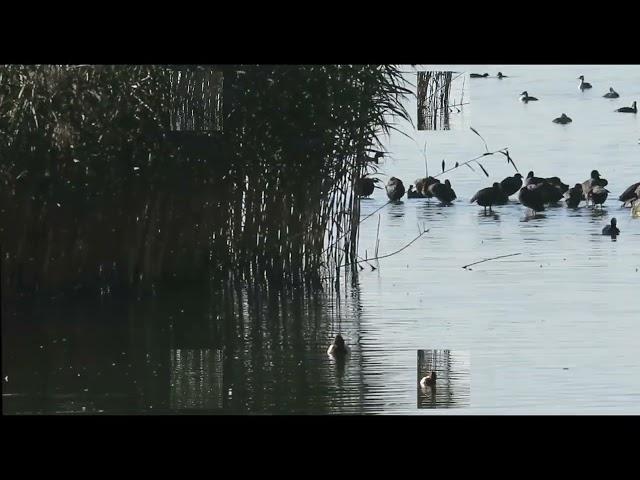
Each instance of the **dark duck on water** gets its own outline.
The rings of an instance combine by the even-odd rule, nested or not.
[[[607,198],[609,191],[601,186],[597,185],[591,189],[590,199],[592,199],[594,206],[598,205],[602,206],[605,202]]]
[[[470,200],[470,203],[478,202],[478,206],[479,205],[484,207],[484,213],[489,206],[489,211],[492,212],[492,205],[498,205],[504,202],[505,195],[501,188],[499,183],[496,182],[490,187],[479,190]]]
[[[605,235],[616,236],[620,234],[620,230],[617,227],[617,222],[616,218],[612,218],[610,224],[610,225],[605,226],[602,231],[602,234]]]
[[[503,179],[500,183],[502,189],[505,195],[510,196],[518,192],[521,187],[523,183],[522,179],[522,175],[520,173],[516,173],[514,176]]]
[[[583,199],[583,195],[582,184],[577,183],[574,187],[570,189],[565,195],[565,199],[566,205],[570,208],[577,208]]]
[[[572,119],[569,117],[564,113],[562,113],[560,117],[554,119],[553,122],[553,123],[562,124],[567,124],[572,122]]]
[[[623,202],[623,206],[627,206],[627,204],[631,205],[632,203],[640,198],[640,182],[637,182],[629,187],[622,193],[618,199],[619,201]]]
[[[592,87],[593,86],[589,83],[584,81],[584,76],[582,75],[577,78],[580,80],[581,80],[579,87],[580,90],[583,91],[586,89],[591,89]]]
[[[424,198],[424,196],[422,194],[415,190],[413,190],[414,186],[412,185],[410,185],[408,190],[407,193],[407,198],[413,199],[414,198]]]
[[[623,107],[616,110],[617,112],[626,113],[637,113],[637,104],[635,100],[632,105],[632,107]]]
[[[339,333],[335,338],[333,342],[329,347],[326,354],[333,356],[345,355],[349,353],[349,348],[347,347],[343,338]]]
[[[589,200],[591,200],[592,192],[593,188],[596,186],[604,187],[608,185],[608,181],[606,179],[602,178],[597,170],[593,170],[591,173],[590,178],[582,183],[583,194],[583,198],[589,205]]]
[[[542,193],[539,189],[535,188],[524,187],[520,189],[519,200],[521,204],[535,212],[544,211],[544,203]]]
[[[619,98],[619,94],[611,87],[610,86],[609,92],[602,96],[605,98]]]
[[[452,203],[457,197],[454,190],[452,189],[450,181],[447,178],[444,183],[435,183],[430,186],[429,189],[432,195],[436,197],[442,204],[446,205]]]
[[[404,196],[405,192],[405,188],[402,181],[395,177],[391,177],[388,182],[386,186],[386,192],[388,197],[390,201],[398,201]]]
[[[480,74],[475,73],[471,73],[470,76],[470,78],[486,78],[490,75],[488,73]]]
[[[374,191],[376,187],[376,183],[380,182],[380,179],[376,178],[371,178],[366,175],[357,180],[355,187],[355,192],[357,196],[364,197],[369,197]]]

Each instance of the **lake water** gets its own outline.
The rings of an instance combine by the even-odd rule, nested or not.
[[[410,199],[386,206],[361,224],[360,255],[373,253],[380,221],[380,255],[399,250],[416,236],[420,225],[430,230],[409,248],[360,272],[359,281],[338,298],[242,291],[230,300],[195,292],[179,293],[152,301],[108,306],[80,305],[55,311],[35,308],[15,319],[3,320],[2,344],[3,408],[4,413],[294,413],[471,414],[640,413],[640,219],[633,219],[616,198],[630,184],[640,181],[640,125],[637,115],[613,112],[640,99],[640,66],[460,66],[420,66],[419,69],[503,73],[510,78],[467,79],[469,102],[451,131],[415,131],[405,123],[398,126],[415,140],[395,134],[386,141],[389,152],[379,171],[402,179],[407,186],[425,173],[423,148],[426,141],[429,174],[439,173],[443,158],[448,167],[484,153],[484,142],[468,128],[476,128],[493,151],[506,146],[522,174],[532,170],[541,177],[558,176],[569,185],[586,180],[595,168],[609,181],[610,195],[603,209],[552,207],[531,219],[516,199],[488,214],[467,200],[478,190],[515,172],[500,153],[480,160],[491,177],[462,167],[441,177],[450,179],[459,199],[449,208],[424,199]],[[449,351],[448,360],[433,361],[439,378],[436,396],[420,390],[417,350]],[[353,349],[346,361],[336,361],[325,354],[331,338],[340,331]],[[371,199],[362,200],[363,217],[386,205],[385,191],[377,189]],[[615,216],[622,234],[614,241],[599,232]],[[517,99],[524,89],[541,101],[524,104]],[[582,74],[595,88],[580,92],[577,77]],[[551,123],[563,112],[574,120],[569,126]],[[482,259],[518,253],[514,256],[461,268]],[[602,99],[610,86],[620,93],[620,99]],[[407,78],[415,85],[415,75],[407,66]],[[415,120],[415,104],[408,106]]]

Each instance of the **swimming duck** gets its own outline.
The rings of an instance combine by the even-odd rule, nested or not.
[[[508,78],[508,76],[502,74],[502,72],[498,72],[497,77],[497,78],[501,79],[504,78]]]
[[[582,75],[577,78],[581,80],[579,87],[581,91],[592,88],[592,86],[591,84],[584,81],[584,76]]]
[[[424,198],[424,197],[420,192],[413,190],[414,186],[410,184],[409,189],[407,192],[407,198]]]
[[[618,98],[619,96],[619,94],[611,87],[610,86],[609,92],[602,96],[605,98]]]
[[[605,226],[602,231],[602,234],[605,235],[616,236],[620,234],[620,230],[616,227],[617,222],[616,218],[612,218],[611,221],[610,225]]]
[[[565,200],[568,207],[573,208],[577,208],[582,200],[583,196],[582,184],[577,183],[574,187],[569,190],[565,195]]]
[[[471,73],[470,76],[470,78],[485,78],[489,76],[489,74],[487,73],[481,74]]]
[[[390,201],[395,201],[399,200],[404,196],[405,192],[405,188],[402,181],[395,177],[391,177],[388,182],[386,186],[386,192],[388,197]]]
[[[355,187],[355,192],[357,196],[364,197],[369,197],[374,191],[376,187],[376,183],[380,182],[380,179],[376,178],[371,178],[365,175],[356,181]]]
[[[624,207],[627,203],[631,204],[640,197],[640,182],[637,182],[629,187],[619,196],[618,200],[622,202]]]
[[[433,194],[429,190],[430,186],[436,183],[440,183],[440,180],[431,176],[429,176],[421,179],[418,179],[414,182],[416,186],[416,190],[420,193],[426,198],[432,198]]]
[[[452,189],[450,181],[447,178],[444,183],[435,183],[429,186],[429,191],[443,204],[449,204],[453,202],[457,197],[454,190]]]
[[[544,211],[544,203],[541,192],[537,188],[532,188],[524,187],[520,189],[519,198],[521,204],[527,207],[535,212],[540,211]]]
[[[591,172],[591,178],[582,183],[583,189],[583,199],[587,201],[587,205],[588,204],[591,196],[591,192],[593,188],[597,185],[603,187],[607,186],[608,182],[606,179],[601,178],[599,173],[596,169]]]
[[[426,376],[421,379],[420,384],[423,388],[428,386],[432,387],[436,385],[437,375],[435,371],[431,371],[429,375]]]
[[[499,183],[495,182],[491,187],[485,188],[480,190],[471,198],[470,203],[478,202],[478,206],[479,205],[484,207],[484,211],[486,214],[486,208],[489,207],[490,213],[492,205],[497,205],[504,201],[505,195],[501,188]]]
[[[331,356],[338,355],[344,355],[350,353],[349,348],[345,344],[343,337],[339,333],[335,338],[333,342],[329,347],[326,353]]]
[[[626,113],[637,113],[637,103],[635,100],[632,105],[632,107],[623,107],[616,110],[617,112]]]
[[[520,173],[516,173],[513,177],[507,177],[500,182],[501,188],[505,195],[510,196],[518,192],[521,187],[523,183],[522,178],[523,178]]]
[[[563,114],[559,117],[554,119],[553,122],[553,123],[564,124],[571,123],[572,121],[573,120],[564,113],[561,113]]]
[[[594,205],[601,205],[606,201],[609,191],[600,185],[595,185],[591,190],[590,197]]]
[[[530,101],[538,101],[538,98],[529,96],[527,91],[525,91],[521,94],[520,99],[521,101],[526,103]]]

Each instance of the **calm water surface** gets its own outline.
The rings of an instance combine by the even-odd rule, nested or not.
[[[459,198],[449,208],[424,199],[405,200],[385,207],[362,224],[360,250],[370,256],[375,248],[377,224],[380,220],[380,255],[398,250],[417,235],[419,224],[430,230],[409,248],[360,273],[359,282],[341,296],[312,299],[302,293],[283,296],[267,292],[242,291],[229,298],[193,292],[127,305],[80,305],[55,311],[35,308],[16,319],[3,320],[2,342],[3,412],[10,413],[366,413],[407,414],[640,413],[640,219],[632,219],[615,199],[627,186],[640,180],[640,125],[637,115],[612,112],[640,98],[640,66],[420,66],[421,68],[510,75],[505,79],[467,79],[470,101],[453,130],[417,132],[407,125],[399,125],[413,140],[395,134],[386,141],[390,155],[381,166],[381,172],[401,178],[407,186],[425,173],[422,150],[426,141],[430,173],[438,173],[443,158],[449,167],[482,154],[485,145],[468,127],[478,129],[492,151],[506,146],[524,176],[531,169],[539,176],[557,176],[570,185],[586,180],[594,168],[609,180],[610,195],[601,212],[584,207],[571,211],[561,204],[531,218],[515,198],[489,215],[467,201],[476,191],[515,172],[501,154],[480,159],[491,178],[463,167],[447,174]],[[433,399],[420,392],[417,350],[451,351],[446,381]],[[325,354],[331,337],[341,331],[354,351],[346,361],[336,361]],[[379,190],[361,204],[363,217],[386,204],[384,191]],[[622,232],[615,242],[599,233],[614,215]],[[517,98],[524,89],[541,100],[524,105]],[[595,88],[580,93],[577,77],[582,74]],[[482,259],[516,253],[520,255],[461,268]],[[574,119],[568,126],[551,123],[562,112]],[[620,99],[602,99],[610,86],[620,93]],[[407,78],[415,85],[415,74],[408,68]],[[415,104],[408,106],[415,119]]]

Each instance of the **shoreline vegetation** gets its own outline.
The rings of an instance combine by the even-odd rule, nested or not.
[[[401,101],[412,94],[396,65],[238,66],[26,66],[0,65],[0,228],[2,300],[79,296],[146,295],[163,289],[232,284],[320,288],[328,275],[330,285],[339,288],[341,275],[358,274],[355,262],[350,270],[339,267],[357,261],[359,199],[352,193],[356,180],[373,168],[368,156],[382,148],[377,138],[394,128],[393,118],[410,119]]]

